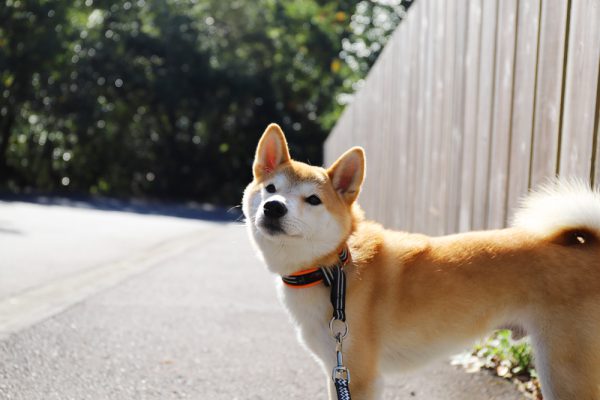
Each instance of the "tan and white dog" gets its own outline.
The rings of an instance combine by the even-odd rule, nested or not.
[[[510,228],[437,237],[386,230],[377,223],[366,221],[356,202],[365,173],[365,157],[362,148],[355,147],[346,152],[328,170],[291,160],[283,131],[274,123],[267,128],[258,145],[253,168],[254,179],[244,191],[243,206],[250,238],[270,271],[282,276],[315,266],[334,264],[337,260],[337,250],[345,244],[350,248],[351,261],[345,268],[348,280],[346,311],[350,332],[344,344],[344,359],[352,374],[350,386],[354,400],[379,398],[381,390],[380,374],[388,369],[405,370],[463,349],[500,326],[512,325],[521,326],[531,335],[544,398],[548,400],[600,400],[600,193],[591,191],[582,184],[556,184],[527,198]],[[334,342],[330,336],[328,325],[332,311],[329,291],[323,284],[301,289],[288,287],[279,281],[279,293],[297,328],[301,340],[319,361],[328,376],[335,363]],[[329,382],[330,400],[336,395]]]

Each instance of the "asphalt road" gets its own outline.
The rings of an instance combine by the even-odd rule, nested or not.
[[[325,400],[324,377],[311,357],[297,344],[294,332],[275,295],[273,278],[254,256],[242,225],[171,216],[0,202],[0,277],[13,276],[12,281],[2,281],[0,296],[0,399],[201,399],[306,399]],[[425,369],[408,375],[388,377],[384,399],[474,399],[523,399],[512,385],[484,373],[468,374],[442,361]],[[70,265],[61,271],[54,260],[55,252],[39,235],[64,235],[66,225],[71,231],[63,239],[72,244],[61,250],[61,259]],[[52,213],[59,211],[61,223],[57,224]],[[93,232],[102,232],[99,240]]]

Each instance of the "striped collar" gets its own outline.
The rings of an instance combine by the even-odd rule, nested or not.
[[[350,259],[350,253],[348,248],[345,244],[338,253],[339,262],[337,264],[326,267],[318,267],[302,270],[292,274],[283,276],[282,277],[283,282],[288,286],[296,288],[304,288],[314,286],[322,282],[328,287],[330,286],[333,280],[333,275],[331,269],[339,265],[342,268],[347,265]]]

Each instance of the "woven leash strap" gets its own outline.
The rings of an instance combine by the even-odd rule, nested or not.
[[[341,379],[337,378],[339,379],[335,379],[335,384],[338,400],[351,400],[351,398],[349,388],[349,382],[345,379]]]
[[[333,320],[346,321],[345,308],[346,278],[343,266],[347,259],[347,254],[343,254],[344,259],[340,256],[340,263],[333,267],[327,268],[322,268],[325,284],[331,288],[330,300],[333,307]],[[337,339],[339,347],[338,352],[338,364],[334,371],[334,382],[338,400],[351,400],[349,385],[349,371],[342,365],[341,350],[341,343],[346,333],[339,335]],[[339,369],[345,371],[345,375],[336,376],[335,370]]]
[[[339,264],[329,268],[322,267],[321,269],[326,286],[331,287],[330,298],[333,309],[333,318],[339,320],[346,321],[345,308],[346,278],[342,264]]]

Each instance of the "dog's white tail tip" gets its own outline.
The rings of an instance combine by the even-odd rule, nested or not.
[[[515,215],[512,225],[544,236],[551,235],[570,229],[586,229],[594,232],[596,237],[600,237],[600,192],[597,188],[593,190],[588,183],[577,179],[553,180],[543,185],[525,197]]]

